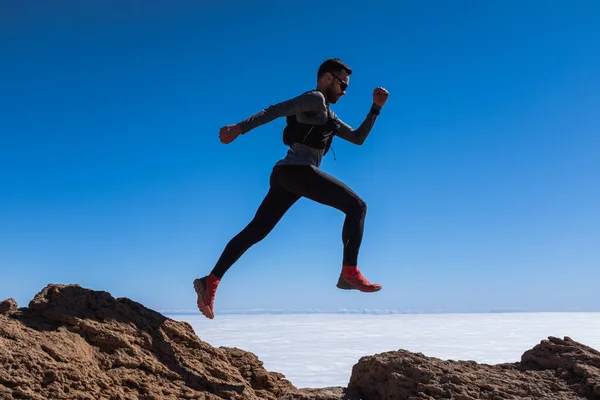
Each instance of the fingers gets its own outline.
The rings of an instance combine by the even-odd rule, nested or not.
[[[230,132],[232,128],[232,126],[230,125],[228,125],[221,128],[220,129],[219,133],[221,134],[225,134]]]
[[[221,143],[225,144],[229,144],[230,143],[237,137],[239,133],[236,125],[228,125],[221,128],[220,128],[219,132],[219,136]]]
[[[228,143],[228,138],[227,138],[229,130],[230,129],[226,126],[224,127],[222,127],[219,131],[219,138],[222,144],[223,143]]]
[[[225,133],[225,134],[220,135],[220,139],[221,143],[226,144],[231,143],[233,140],[234,138],[235,137],[229,134]]]
[[[239,125],[234,124],[232,125],[227,125],[221,128],[220,129],[220,134],[223,133],[228,133],[239,134],[241,133],[241,129]]]

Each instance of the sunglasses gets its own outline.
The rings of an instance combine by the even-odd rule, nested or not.
[[[340,88],[343,92],[344,91],[347,89],[348,85],[348,83],[347,83],[341,79],[341,78],[334,74],[332,74],[333,77],[340,81]]]

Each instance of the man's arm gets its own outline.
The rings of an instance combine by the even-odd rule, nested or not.
[[[315,91],[309,91],[291,99],[270,106],[251,116],[237,124],[241,129],[242,134],[274,120],[280,117],[292,115],[303,112],[310,111],[326,110],[325,98],[322,93]]]
[[[354,129],[334,114],[334,117],[340,125],[339,131],[336,135],[352,143],[359,145],[363,144],[374,126],[375,121],[382,107],[374,103],[373,103],[371,108],[365,119],[357,129]]]

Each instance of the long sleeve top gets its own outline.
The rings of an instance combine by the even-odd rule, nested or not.
[[[248,132],[277,118],[292,115],[296,115],[298,122],[310,124],[325,124],[329,118],[335,119],[339,126],[337,136],[354,144],[361,145],[365,142],[373,127],[380,107],[373,103],[364,120],[356,130],[338,117],[330,108],[330,104],[322,93],[316,90],[312,90],[295,97],[270,106],[239,122],[243,134]],[[320,166],[324,153],[324,149],[316,149],[300,143],[293,143],[284,158],[278,161],[277,165],[287,164]]]

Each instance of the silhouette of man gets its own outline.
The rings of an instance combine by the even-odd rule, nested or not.
[[[389,95],[386,89],[378,87],[373,90],[373,102],[364,120],[357,130],[344,123],[329,107],[346,94],[352,69],[336,57],[322,63],[318,69],[316,89],[305,92],[296,97],[268,107],[237,124],[224,126],[219,133],[220,141],[227,145],[239,136],[280,117],[286,117],[287,123],[282,140],[290,147],[285,157],[275,163],[270,178],[270,187],[253,218],[244,229],[231,239],[209,275],[194,280],[198,309],[209,319],[214,319],[214,302],[217,288],[224,274],[249,248],[265,238],[294,203],[303,197],[337,209],[346,214],[342,230],[343,253],[341,273],[336,286],[341,289],[354,289],[364,292],[375,292],[381,290],[381,285],[370,283],[357,268],[357,259],[362,240],[367,204],[348,186],[320,169],[322,158],[328,151],[334,135],[358,145],[364,143]]]

